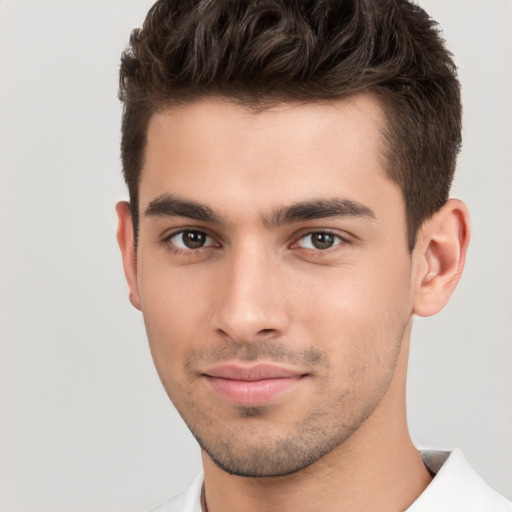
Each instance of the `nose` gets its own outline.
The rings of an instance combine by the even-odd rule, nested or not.
[[[283,281],[284,276],[277,257],[253,244],[233,251],[222,263],[222,267],[217,277],[217,284],[216,297],[213,316],[214,327],[218,333],[238,343],[248,343],[264,339],[276,338],[283,334],[289,326],[289,318],[286,295],[284,291]]]

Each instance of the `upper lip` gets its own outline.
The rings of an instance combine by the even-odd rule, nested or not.
[[[245,365],[238,363],[228,363],[211,368],[204,372],[204,376],[243,381],[256,381],[270,379],[299,377],[305,375],[301,370],[287,368],[278,365],[266,363],[261,363],[249,365]]]

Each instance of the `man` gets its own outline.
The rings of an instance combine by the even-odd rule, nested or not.
[[[177,0],[156,2],[140,30],[135,30],[122,60],[119,95],[124,103],[121,152],[131,203],[118,203],[118,236],[132,304],[142,311],[155,364],[167,393],[202,448],[204,472],[186,492],[157,508],[162,511],[335,511],[512,510],[512,505],[486,485],[466,463],[461,453],[417,452],[408,434],[405,407],[406,369],[413,315],[430,316],[444,308],[461,275],[469,239],[469,219],[464,203],[448,198],[460,142],[461,105],[455,67],[431,19],[421,9],[405,1]]]

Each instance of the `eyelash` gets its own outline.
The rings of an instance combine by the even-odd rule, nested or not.
[[[183,229],[171,233],[164,237],[162,241],[167,247],[175,253],[180,255],[189,256],[197,255],[202,249],[206,249],[212,247],[219,247],[221,244],[216,244],[213,238],[206,232],[199,229]],[[314,231],[309,231],[301,235],[297,240],[288,246],[291,248],[301,248],[310,253],[319,255],[326,254],[337,250],[341,244],[341,246],[349,243],[346,238],[338,234],[328,230],[318,230]],[[213,243],[209,243],[196,248],[186,248],[177,246],[173,239],[185,233],[191,233],[203,235]],[[300,247],[300,242],[308,237],[312,237],[314,235],[325,235],[334,237],[335,241],[332,246],[322,249],[311,247]]]
[[[311,231],[304,234],[295,242],[292,244],[292,248],[297,246],[314,253],[323,254],[337,250],[338,246],[343,245],[348,242],[345,238],[338,234],[332,232],[328,230],[319,230],[317,231]],[[335,239],[332,246],[323,249],[316,247],[302,247],[298,244],[302,241],[309,237],[313,237],[315,235],[326,235]],[[311,245],[315,245],[312,242]]]
[[[195,248],[190,248],[180,247],[172,240],[176,238],[180,235],[187,233],[192,233],[197,234],[204,235],[207,240],[213,241],[213,238],[204,231],[197,229],[183,229],[171,233],[163,238],[162,242],[170,249],[174,252],[181,255],[190,256],[196,255],[201,249],[203,249],[218,245],[219,244],[211,243]]]

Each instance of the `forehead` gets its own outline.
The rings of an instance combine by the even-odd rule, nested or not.
[[[383,142],[382,133],[384,118],[382,107],[373,96],[364,94],[341,100],[303,104],[281,103],[260,111],[251,110],[222,99],[201,99],[173,109],[155,114],[149,123],[145,159],[139,190],[141,210],[156,197],[168,193],[227,210],[238,205],[247,210],[336,195],[364,203],[375,199],[382,187],[395,187],[384,172]]]

